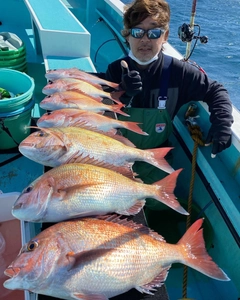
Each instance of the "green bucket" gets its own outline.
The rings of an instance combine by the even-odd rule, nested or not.
[[[11,112],[0,113],[0,149],[2,150],[14,148],[18,146],[18,144],[30,134],[30,129],[29,127],[31,123],[31,112],[35,102],[36,101],[32,98],[30,102],[26,105],[15,111]]]
[[[0,113],[11,112],[23,107],[29,102],[31,101],[33,94],[35,86],[34,81],[31,77],[26,74],[19,71],[5,68],[7,69],[0,69],[0,87],[5,89],[15,95],[20,93],[21,95],[14,97],[6,99],[0,99]]]
[[[26,59],[25,56],[19,56],[21,57],[14,59],[16,58],[12,59],[10,60],[12,61],[6,60],[1,60],[0,58],[0,68],[7,68],[13,66],[11,67],[15,67],[17,65],[24,63],[26,63]]]
[[[20,57],[25,57],[26,55],[26,48],[24,43],[22,43],[22,47],[21,45],[18,49],[14,50],[1,50],[0,53],[0,61],[4,61],[14,59],[18,59]]]
[[[10,69],[16,70],[18,71],[27,73],[27,62],[25,61],[21,63],[20,64],[14,65],[7,67]]]
[[[15,34],[8,32],[0,32],[0,68],[8,68],[15,69],[21,71],[22,71],[22,64],[26,64],[26,51],[25,46],[21,39]]]
[[[31,122],[31,111],[34,105],[34,101],[33,94],[35,86],[33,79],[26,74],[16,70],[8,69],[0,69],[0,87],[5,89],[13,95],[20,94],[20,95],[15,97],[4,99],[0,99],[0,149],[8,149],[15,148],[24,138],[28,136],[30,132],[30,128],[28,128]]]

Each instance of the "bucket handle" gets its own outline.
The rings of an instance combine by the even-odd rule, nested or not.
[[[18,147],[19,144],[13,137],[9,130],[4,124],[4,119],[2,118],[0,118],[0,126],[1,126],[3,131],[4,131],[11,137],[14,142]]]

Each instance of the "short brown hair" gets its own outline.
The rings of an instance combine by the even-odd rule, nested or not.
[[[121,33],[123,37],[129,36],[129,29],[134,27],[140,23],[149,16],[153,18],[157,22],[159,27],[165,30],[169,30],[170,14],[170,8],[168,4],[165,0],[137,0],[125,6],[125,11],[123,17],[124,28]]]

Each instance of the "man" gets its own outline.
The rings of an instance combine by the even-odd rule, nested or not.
[[[130,116],[127,120],[142,123],[142,129],[150,135],[142,136],[129,131],[122,131],[124,136],[131,140],[137,147],[143,149],[167,146],[169,137],[172,131],[172,120],[181,106],[191,101],[205,101],[209,106],[211,126],[205,143],[212,143],[212,154],[215,155],[231,145],[231,126],[233,122],[232,107],[227,90],[221,84],[208,78],[206,74],[194,66],[186,62],[164,55],[162,51],[164,45],[167,41],[169,33],[170,9],[168,3],[163,0],[137,0],[128,5],[123,17],[124,25],[122,34],[130,48],[128,57],[115,61],[109,65],[105,75],[107,80],[119,83],[125,93],[120,99],[126,106],[125,110]],[[134,170],[145,183],[152,183],[167,175],[151,166],[139,162],[134,165]],[[161,209],[162,205],[153,200],[148,198],[146,206],[152,209]],[[121,115],[118,119],[124,119]]]

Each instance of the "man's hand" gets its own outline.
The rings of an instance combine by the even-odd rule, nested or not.
[[[212,125],[208,133],[208,135],[205,142],[205,146],[209,146],[212,142],[212,148],[211,157],[213,158],[215,157],[217,153],[219,153],[227,148],[231,146],[232,135],[231,132],[231,128],[227,128],[221,129],[221,127]]]
[[[133,97],[139,93],[142,89],[142,83],[141,78],[139,72],[135,70],[129,71],[126,61],[122,60],[121,62],[122,72],[122,80],[120,84],[120,87],[124,90],[127,95]]]

